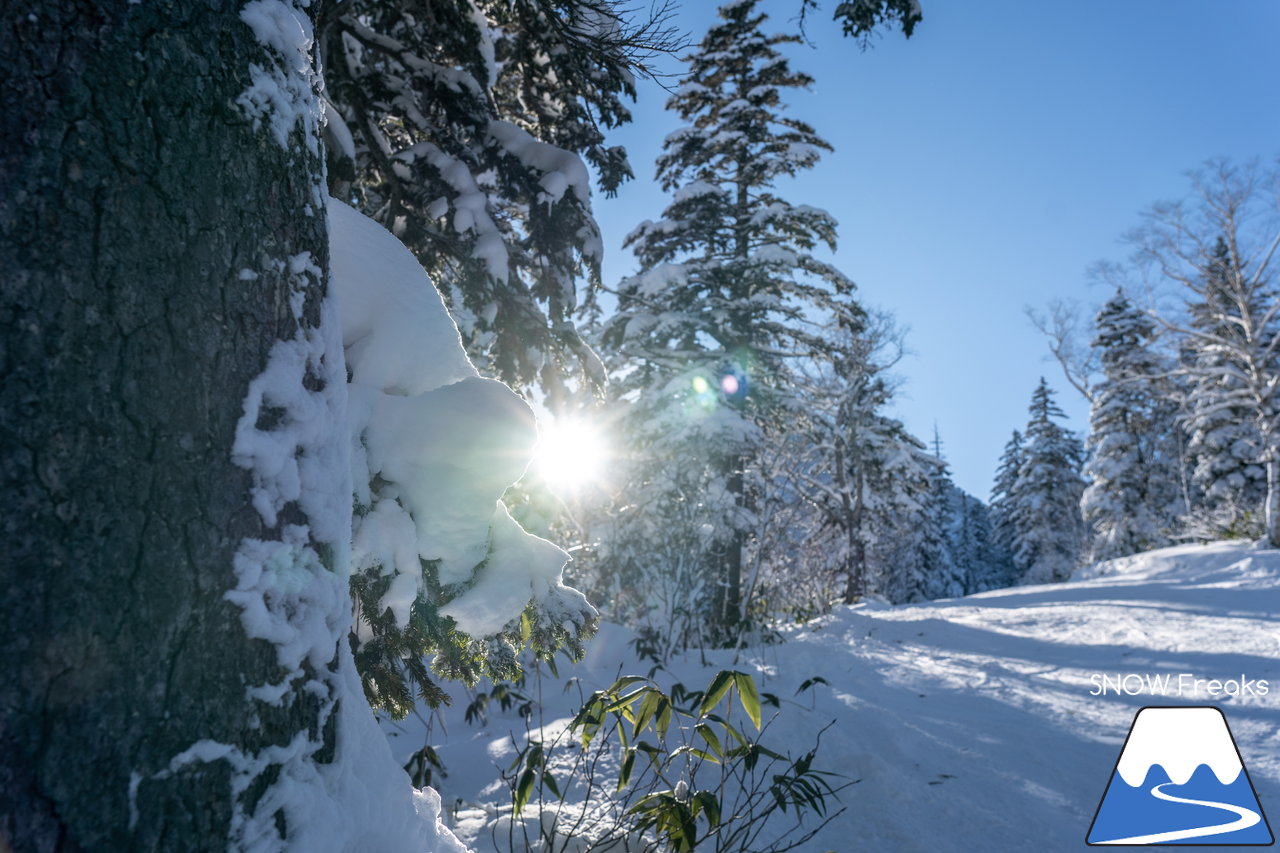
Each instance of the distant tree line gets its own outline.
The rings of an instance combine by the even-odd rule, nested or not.
[[[1274,271],[1280,240],[1280,170],[1216,160],[1191,175],[1191,192],[1182,200],[1153,205],[1129,237],[1136,250],[1128,264],[1101,266],[1097,274],[1116,290],[1096,316],[1089,351],[1076,355],[1069,342],[1068,324],[1058,321],[1050,331],[1054,349],[1074,386],[1090,401],[1089,433],[1083,447],[1062,430],[1044,426],[1062,413],[1051,407],[1043,380],[1032,407],[1034,428],[1014,435],[1002,459],[992,500],[999,540],[1013,556],[1017,576],[1030,580],[1063,579],[1075,564],[1114,558],[1183,541],[1252,537],[1280,548],[1280,296]]]

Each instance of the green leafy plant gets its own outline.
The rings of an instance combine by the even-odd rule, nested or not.
[[[759,692],[751,674],[722,669],[703,690],[690,690],[677,682],[666,691],[650,676],[623,675],[608,688],[590,694],[573,720],[553,732],[532,730],[505,774],[512,796],[511,820],[505,821],[509,849],[549,850],[704,851],[779,853],[800,847],[844,809],[831,811],[839,791],[853,783],[839,775],[813,767],[819,744],[798,757],[787,755],[760,742],[774,720],[764,720],[764,708],[781,704],[777,697]],[[537,821],[524,820],[535,809]],[[825,682],[815,677],[806,686]]]
[[[414,786],[418,788],[430,786],[435,782],[437,773],[440,779],[446,778],[448,774],[444,764],[434,747],[428,744],[413,753],[404,766],[405,771],[409,774]]]
[[[521,717],[527,717],[532,713],[533,699],[522,692],[525,682],[525,674],[522,672],[513,682],[495,682],[489,691],[476,690],[464,713],[464,720],[469,724],[479,723],[485,725],[488,721],[488,709],[495,702],[503,712],[515,708]]]

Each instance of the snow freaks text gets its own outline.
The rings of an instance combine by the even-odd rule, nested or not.
[[[1269,682],[1265,679],[1249,679],[1242,673],[1238,678],[1220,679],[1203,678],[1187,673],[1157,675],[1132,673],[1093,673],[1089,680],[1092,686],[1089,692],[1091,696],[1123,695],[1132,696],[1136,695],[1233,697],[1248,696],[1265,696],[1269,694]]]

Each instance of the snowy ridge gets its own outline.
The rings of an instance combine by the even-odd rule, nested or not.
[[[1137,787],[1145,781],[1148,771],[1155,765],[1161,766],[1175,785],[1183,785],[1190,779],[1197,767],[1207,765],[1222,784],[1227,785],[1235,781],[1243,768],[1221,712],[1213,707],[1194,708],[1146,708],[1139,713],[1117,767],[1117,772],[1130,787]]]
[[[1202,589],[1273,589],[1280,584],[1280,564],[1272,558],[1276,552],[1250,543],[1228,541],[1199,545],[1181,545],[1100,562],[1077,570],[1072,576],[1073,581],[1090,583],[1098,586],[1129,585],[1137,583],[1186,584]]]

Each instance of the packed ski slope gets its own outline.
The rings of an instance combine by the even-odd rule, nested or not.
[[[689,685],[704,685],[714,672],[731,665],[761,673],[761,689],[783,698],[779,721],[767,731],[766,743],[800,753],[812,747],[817,730],[835,721],[822,737],[822,766],[860,781],[841,794],[847,810],[802,848],[814,851],[1085,850],[1084,838],[1134,715],[1143,705],[1212,704],[1222,707],[1273,831],[1280,816],[1280,559],[1280,552],[1237,542],[1171,548],[1106,563],[1080,572],[1070,583],[1016,588],[920,605],[893,607],[869,601],[787,631],[785,642],[744,652],[735,666],[731,651],[671,663],[671,675]],[[523,739],[524,725],[515,714],[493,714],[483,729],[463,723],[461,698],[446,716],[447,739],[438,721],[429,732],[450,772],[438,785],[458,833],[479,850],[495,849],[489,828],[509,807],[509,793],[493,781],[514,755],[511,734]],[[577,691],[561,692],[562,680],[575,675],[590,689],[609,684],[619,672],[649,669],[634,658],[625,630],[605,625],[582,665],[554,680],[544,673],[541,688],[547,722],[572,715]],[[387,728],[394,753],[406,756],[423,743],[424,726],[412,721]],[[799,685],[816,675],[828,683],[796,695]]]

